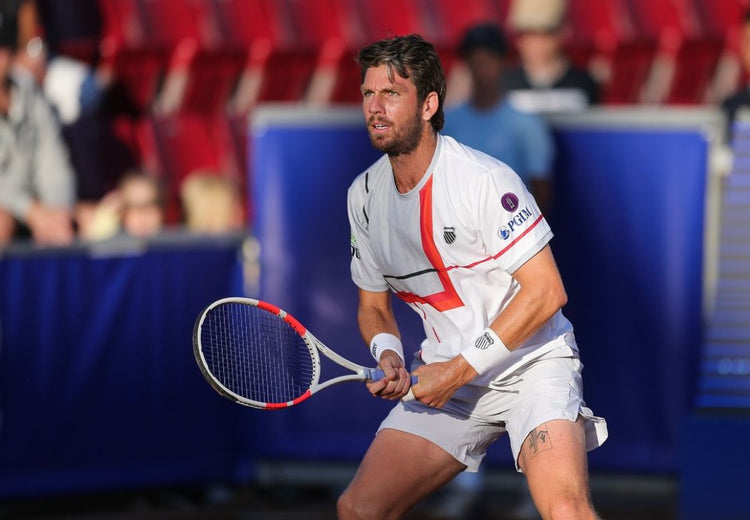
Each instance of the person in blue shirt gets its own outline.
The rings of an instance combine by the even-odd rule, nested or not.
[[[549,211],[552,201],[551,174],[555,151],[554,142],[548,125],[542,117],[533,113],[519,111],[508,101],[503,83],[504,66],[508,49],[505,38],[499,27],[493,24],[481,24],[471,28],[465,33],[458,50],[468,69],[471,79],[471,92],[467,100],[447,110],[442,134],[452,136],[464,144],[495,157],[510,166],[524,182],[531,192],[543,213]],[[473,518],[483,486],[483,472],[469,473],[465,472],[458,475],[447,487],[437,507],[442,519]],[[527,491],[515,511],[518,518],[539,518]]]
[[[551,201],[551,187],[550,178],[554,153],[554,142],[545,120],[537,115],[517,110],[506,99],[502,78],[507,50],[506,40],[499,27],[493,24],[483,24],[470,28],[463,38],[459,48],[459,53],[466,65],[470,74],[472,87],[469,99],[447,111],[443,133],[454,137],[464,144],[488,154],[506,163],[520,176],[532,193],[543,212],[549,209]]]

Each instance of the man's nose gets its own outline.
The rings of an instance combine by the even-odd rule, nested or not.
[[[376,94],[370,97],[368,107],[368,111],[373,114],[383,112],[383,105],[379,96]]]

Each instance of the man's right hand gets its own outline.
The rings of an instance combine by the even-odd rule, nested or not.
[[[385,377],[378,381],[372,381],[367,383],[368,389],[373,396],[378,396],[388,400],[399,400],[407,393],[411,385],[411,377],[399,355],[390,350],[386,350],[381,354],[379,366],[385,373]]]

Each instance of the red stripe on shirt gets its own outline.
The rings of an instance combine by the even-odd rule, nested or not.
[[[430,177],[420,191],[420,231],[423,250],[428,260],[436,271],[444,290],[440,292],[425,296],[421,296],[403,291],[395,294],[407,303],[417,303],[429,304],[439,311],[445,311],[460,307],[464,305],[452,283],[434,240],[433,227],[432,194],[432,177]]]

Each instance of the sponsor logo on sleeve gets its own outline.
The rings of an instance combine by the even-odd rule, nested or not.
[[[354,234],[355,233],[351,233],[350,238],[350,253],[352,258],[356,257],[357,259],[361,259],[360,252],[358,246],[357,240]]]
[[[513,216],[507,223],[498,229],[498,235],[501,239],[506,240],[511,237],[516,230],[520,228],[533,216],[533,212],[526,206],[515,214]]]
[[[513,192],[509,192],[502,195],[501,200],[501,204],[504,209],[509,212],[514,212],[518,209],[519,205],[519,200],[516,194],[512,193]]]

